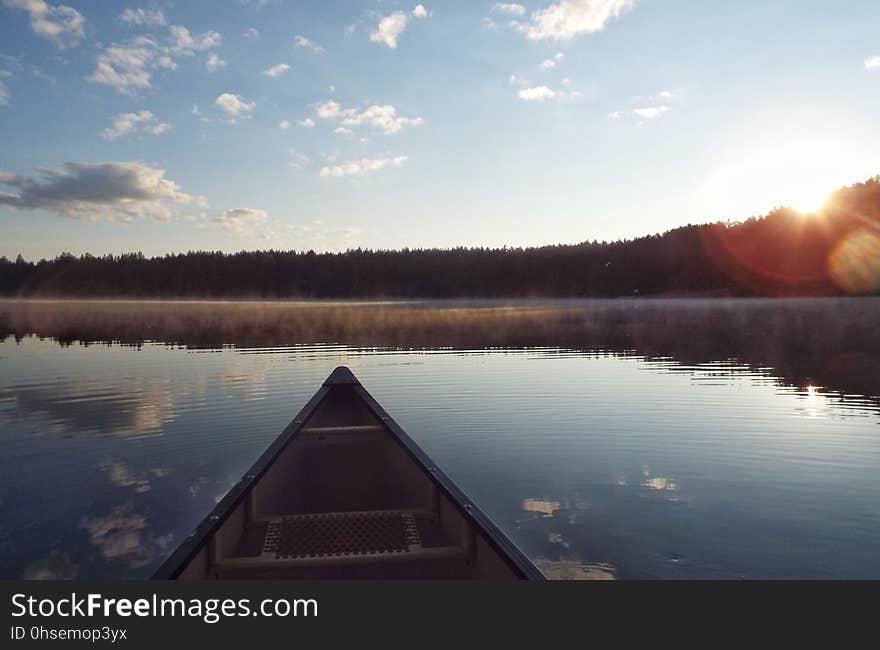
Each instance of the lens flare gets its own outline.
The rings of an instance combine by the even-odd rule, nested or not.
[[[849,235],[834,249],[829,257],[829,269],[831,277],[840,288],[851,294],[859,294],[880,291],[880,233],[874,229],[860,228]]]

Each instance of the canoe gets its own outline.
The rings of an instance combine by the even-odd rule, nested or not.
[[[153,575],[157,579],[541,579],[543,575],[509,538],[444,474],[366,390],[347,367],[336,368],[313,397],[245,475]]]

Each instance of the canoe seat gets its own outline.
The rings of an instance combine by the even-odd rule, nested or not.
[[[406,511],[363,511],[309,514],[286,516],[269,521],[262,551],[262,559],[345,558],[351,556],[372,556],[388,554],[407,553],[423,548],[414,514]]]
[[[457,544],[450,544],[437,526],[437,514],[426,510],[378,510],[372,511],[337,512],[290,515],[253,520],[247,529],[259,536],[251,552],[230,557],[216,557],[211,560],[209,574],[213,577],[248,578],[347,577],[354,571],[369,571],[369,567],[384,567],[374,577],[392,575],[390,566],[402,567],[412,565],[413,569],[399,569],[397,575],[438,575],[460,577],[473,558],[472,548]]]

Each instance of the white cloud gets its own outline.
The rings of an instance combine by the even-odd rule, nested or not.
[[[650,119],[658,118],[670,110],[669,106],[661,105],[659,106],[653,106],[633,109],[632,113],[639,117]]]
[[[227,62],[223,60],[215,53],[211,53],[206,61],[206,67],[208,72],[212,73],[222,67],[226,67]]]
[[[287,120],[282,120],[279,124],[279,128],[283,130],[288,130],[291,125],[291,123]]]
[[[350,129],[345,127],[340,127],[335,128],[334,133],[342,135],[350,135],[354,132]]]
[[[217,31],[211,31],[197,35],[193,35],[186,27],[179,25],[169,25],[170,42],[171,40],[170,48],[171,52],[187,56],[219,46],[222,37]]]
[[[310,118],[304,118],[306,119],[299,120],[298,119],[297,124],[305,128],[313,128],[315,125],[315,121]]]
[[[874,56],[867,59],[864,63],[865,69],[873,69],[880,68],[880,56]]]
[[[289,70],[290,66],[285,63],[280,63],[270,67],[263,71],[263,75],[275,78],[283,74]]]
[[[409,126],[419,126],[424,122],[420,116],[412,118],[398,115],[396,107],[392,105],[372,105],[362,110],[356,107],[352,108],[343,108],[337,101],[329,100],[315,105],[315,114],[322,119],[340,119],[339,126],[348,128],[363,126],[371,126],[381,130],[386,134],[396,133]]]
[[[8,105],[9,101],[9,94],[7,88],[2,80],[0,80],[0,106],[4,106]]]
[[[319,44],[301,35],[296,35],[294,41],[296,47],[308,49],[316,53],[321,53],[325,51],[323,47]]]
[[[113,125],[103,130],[101,134],[102,139],[114,140],[126,135],[141,132],[155,135],[159,135],[172,129],[169,124],[157,121],[153,114],[147,110],[142,110],[135,113],[124,113],[116,116],[113,120]]]
[[[637,105],[635,108],[624,110],[615,111],[609,114],[609,117],[616,120],[623,118],[634,118],[640,121],[647,120],[656,120],[673,109],[669,102],[677,102],[681,99],[673,92],[664,90],[650,96],[637,96],[633,98],[633,103]]]
[[[311,160],[307,155],[300,153],[293,149],[291,149],[289,153],[290,153],[290,158],[289,165],[292,169],[299,170],[304,168]]]
[[[523,5],[514,3],[497,3],[492,7],[492,11],[513,15],[520,16],[524,15],[526,10]]]
[[[381,170],[387,167],[400,167],[408,160],[408,156],[398,156],[393,158],[386,157],[369,159],[365,158],[358,160],[343,162],[338,164],[325,166],[321,168],[319,174],[323,177],[340,177],[352,175],[363,175]]]
[[[3,4],[9,8],[23,10],[29,14],[31,29],[38,35],[51,41],[60,48],[64,49],[78,45],[85,38],[84,29],[85,19],[78,11],[65,5],[51,5],[43,0],[3,0]]]
[[[509,85],[519,85],[521,86],[526,85],[529,83],[527,79],[519,75],[515,74],[511,74],[509,78]]]
[[[260,33],[256,28],[250,27],[243,33],[243,37],[254,40],[259,39]]]
[[[398,115],[395,107],[391,105],[372,105],[362,111],[352,113],[342,120],[342,126],[353,126],[370,125],[380,129],[386,134],[396,133],[408,126],[420,126],[423,121],[421,117],[411,118]]]
[[[150,218],[166,222],[174,215],[173,205],[194,203],[200,206],[208,205],[204,198],[182,192],[178,185],[165,177],[165,170],[150,167],[140,162],[109,162],[105,163],[68,163],[52,168],[38,168],[31,176],[0,172],[0,184],[14,188],[15,193],[0,192],[0,204],[20,209],[47,210],[60,216],[90,220],[131,221],[136,218]]]
[[[220,226],[229,231],[239,235],[250,236],[260,236],[258,229],[266,226],[268,221],[268,215],[266,211],[262,209],[250,208],[236,208],[225,210],[219,215],[211,219],[211,222]]]
[[[110,85],[120,93],[132,95],[136,90],[151,87],[151,70],[159,66],[172,69],[177,66],[169,59],[160,55],[161,50],[155,42],[146,37],[140,37],[124,45],[113,44],[107,47],[98,57],[95,69],[88,79],[92,82]]]
[[[167,39],[163,44],[149,37],[141,36],[122,44],[114,43],[106,47],[98,56],[95,69],[87,79],[92,82],[109,85],[122,94],[133,95],[137,91],[151,87],[152,71],[158,68],[174,70],[178,67],[172,56],[191,56],[198,52],[214,48],[220,44],[221,35],[213,31],[194,36],[184,26],[172,25],[168,28]],[[219,57],[211,56],[207,64],[208,70],[212,71],[225,64]]]
[[[315,105],[315,112],[318,117],[322,119],[332,119],[351,112],[356,109],[342,109],[339,103],[333,100],[329,100]]]
[[[410,17],[402,11],[396,11],[389,15],[381,18],[375,30],[370,33],[370,40],[374,42],[386,44],[390,49],[396,49],[398,37],[405,31]]]
[[[619,119],[627,117],[634,117],[644,119],[657,119],[672,109],[667,105],[658,105],[656,106],[648,106],[622,111],[614,111],[608,115],[613,119]]]
[[[556,92],[546,86],[542,85],[537,87],[524,88],[518,91],[518,97],[525,101],[542,101],[556,97]]]
[[[546,8],[532,13],[528,22],[513,21],[513,26],[531,40],[544,40],[567,41],[579,35],[602,30],[610,20],[619,16],[625,11],[634,6],[636,0],[559,0]]]
[[[560,84],[567,87],[571,85],[571,79],[567,77],[561,80]]]
[[[215,104],[229,115],[233,117],[237,117],[241,115],[250,113],[256,106],[256,102],[247,102],[244,98],[239,95],[227,92],[219,95],[215,100]]]
[[[345,36],[350,36],[355,32],[357,28],[357,24],[347,24],[344,28],[344,32]]]
[[[675,94],[669,91],[663,90],[654,95],[644,96],[637,96],[633,97],[633,103],[649,104],[650,105],[666,103],[672,101],[677,101],[680,99]]]
[[[549,70],[555,68],[558,62],[564,61],[565,54],[561,52],[557,52],[552,58],[545,59],[541,64],[541,68],[545,70]]]
[[[417,18],[425,18],[429,16],[429,13],[422,4],[418,4],[412,11],[412,15]]]
[[[119,17],[119,20],[133,26],[164,26],[166,22],[165,16],[159,8],[154,10],[139,8],[135,9],[129,8],[122,12]]]

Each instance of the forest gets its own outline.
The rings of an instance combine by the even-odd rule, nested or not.
[[[880,176],[835,191],[821,210],[807,215],[785,207],[743,221],[688,225],[659,234],[628,240],[521,248],[471,248],[380,250],[354,249],[337,253],[325,253],[270,250],[231,253],[196,251],[149,258],[138,252],[103,256],[62,254],[51,260],[0,259],[0,295],[24,297],[228,298],[293,298],[316,299],[400,298],[593,297],[685,295],[722,296],[770,295],[775,296],[855,295],[880,294]]]

